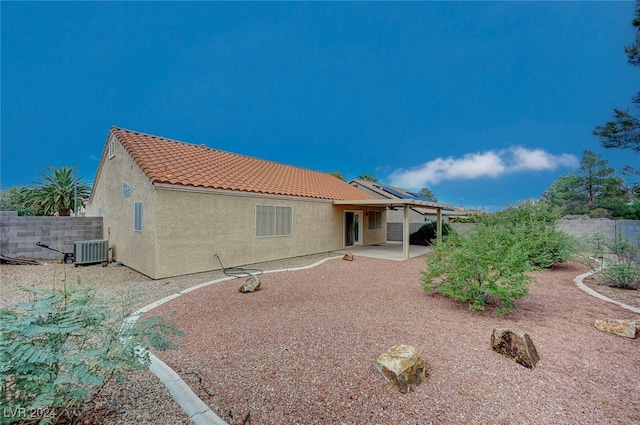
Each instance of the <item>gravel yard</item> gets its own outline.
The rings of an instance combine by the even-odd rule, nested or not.
[[[521,300],[514,312],[502,317],[486,312],[471,312],[465,306],[435,294],[426,294],[418,284],[419,270],[425,266],[421,257],[399,262],[358,257],[352,263],[334,258],[313,269],[261,275],[261,290],[252,294],[237,293],[241,280],[225,281],[187,293],[153,310],[153,314],[176,311],[175,322],[188,333],[180,350],[155,353],[185,379],[204,402],[229,424],[241,424],[247,417],[251,424],[435,424],[466,423],[640,424],[640,342],[599,331],[592,325],[597,318],[634,318],[639,315],[592,297],[577,288],[572,280],[587,269],[577,264],[562,264],[550,271],[535,273],[539,284],[532,287],[533,297]],[[123,301],[136,308],[192,286],[223,276],[220,271],[153,281],[125,267],[71,267],[52,264],[44,266],[1,266],[2,309],[25,296],[14,288],[39,282],[61,284],[63,279],[91,280],[105,297],[121,297],[120,292],[127,290]],[[185,424],[190,422],[158,380],[147,371],[128,375],[126,384],[111,383],[87,409],[87,423],[114,423]],[[424,355],[430,379],[411,394],[400,394],[374,372],[373,363],[381,352],[397,342],[413,345]],[[532,371],[490,350],[490,334],[494,327],[513,327],[531,335],[541,359]],[[327,254],[257,266],[270,270],[309,264],[331,255]]]

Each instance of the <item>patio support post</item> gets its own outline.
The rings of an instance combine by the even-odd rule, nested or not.
[[[409,225],[409,205],[404,203],[403,208],[403,259],[405,260],[409,259],[409,243],[410,245],[409,236],[410,232]]]
[[[437,208],[437,237],[436,244],[437,246],[441,245],[442,241],[442,208]]]

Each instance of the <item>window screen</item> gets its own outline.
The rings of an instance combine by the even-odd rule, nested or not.
[[[256,207],[256,236],[285,236],[292,235],[292,207],[286,206],[258,205]]]
[[[369,222],[369,229],[375,230],[376,229],[381,229],[382,227],[382,212],[380,211],[370,211],[368,212]]]

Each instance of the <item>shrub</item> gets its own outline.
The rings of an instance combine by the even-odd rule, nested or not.
[[[610,215],[608,210],[604,208],[596,208],[589,211],[588,216],[591,218],[606,218]]]
[[[583,262],[591,267],[595,271],[600,283],[607,286],[625,289],[640,289],[640,264],[637,262],[640,257],[640,239],[634,243],[627,237],[617,232],[613,240],[608,240],[598,233],[585,241],[585,250],[588,255],[586,259],[583,258]],[[596,268],[592,259],[597,259],[604,263]]]
[[[417,245],[422,245],[426,246],[433,245],[437,238],[437,222],[430,222],[421,226],[420,229],[410,235],[410,244]],[[442,228],[442,236],[444,237],[448,235],[452,230],[451,226],[447,223],[443,223]]]
[[[421,273],[421,286],[427,291],[437,291],[446,296],[468,303],[472,309],[485,309],[487,305],[492,304],[496,314],[506,313],[515,307],[517,300],[529,294],[528,287],[534,280],[526,273],[537,268],[550,266],[555,263],[565,261],[573,253],[573,239],[563,233],[556,230],[556,220],[560,215],[543,202],[526,201],[518,205],[512,206],[485,218],[474,228],[463,234],[451,234],[445,242],[432,253],[426,256],[426,270]]]
[[[575,252],[576,241],[571,237],[556,229],[557,221],[560,216],[559,210],[552,208],[547,202],[527,200],[519,204],[510,206],[503,210],[487,217],[484,222],[485,225],[509,228],[516,240],[523,244],[522,248],[527,254],[529,261],[534,268],[548,268],[554,264],[567,261]]]
[[[441,294],[457,300],[469,303],[471,309],[484,310],[488,304],[494,304],[494,310],[496,314],[506,313],[514,307],[516,300],[528,295],[528,286],[532,278],[525,273],[530,269],[526,254],[507,228],[499,227],[488,227],[484,226],[471,230],[467,233],[450,237],[432,253],[426,256],[426,270],[421,273],[421,285],[424,290],[429,291],[437,290]]]
[[[112,307],[113,302],[96,297],[94,289],[83,285],[79,280],[76,284],[60,289],[21,288],[30,293],[31,301],[21,303],[7,310],[0,310],[0,316],[3,326],[0,330],[0,404],[7,407],[8,412],[47,412],[41,423],[53,422],[58,419],[51,416],[52,411],[61,414],[75,411],[109,379],[120,376],[126,371],[148,367],[148,352],[140,351],[139,347],[148,348],[167,349],[176,347],[170,340],[170,335],[184,335],[164,317],[154,317],[140,321],[131,326],[122,326],[123,317]],[[1,423],[11,422],[16,419],[5,413]]]

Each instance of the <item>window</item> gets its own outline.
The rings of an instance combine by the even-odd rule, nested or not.
[[[285,236],[292,235],[292,224],[293,219],[292,214],[292,207],[284,206],[262,205],[256,205],[256,237],[277,236]]]
[[[368,222],[369,220],[368,226],[370,230],[382,229],[382,212],[380,211],[369,211],[368,214]]]
[[[130,197],[131,195],[131,186],[128,184],[124,182],[122,182],[122,197]]]
[[[134,231],[139,232],[143,231],[142,230],[142,226],[143,208],[143,203],[141,202],[135,202],[134,205]]]
[[[115,157],[115,143],[113,137],[109,139],[108,146],[108,158],[111,159]]]

